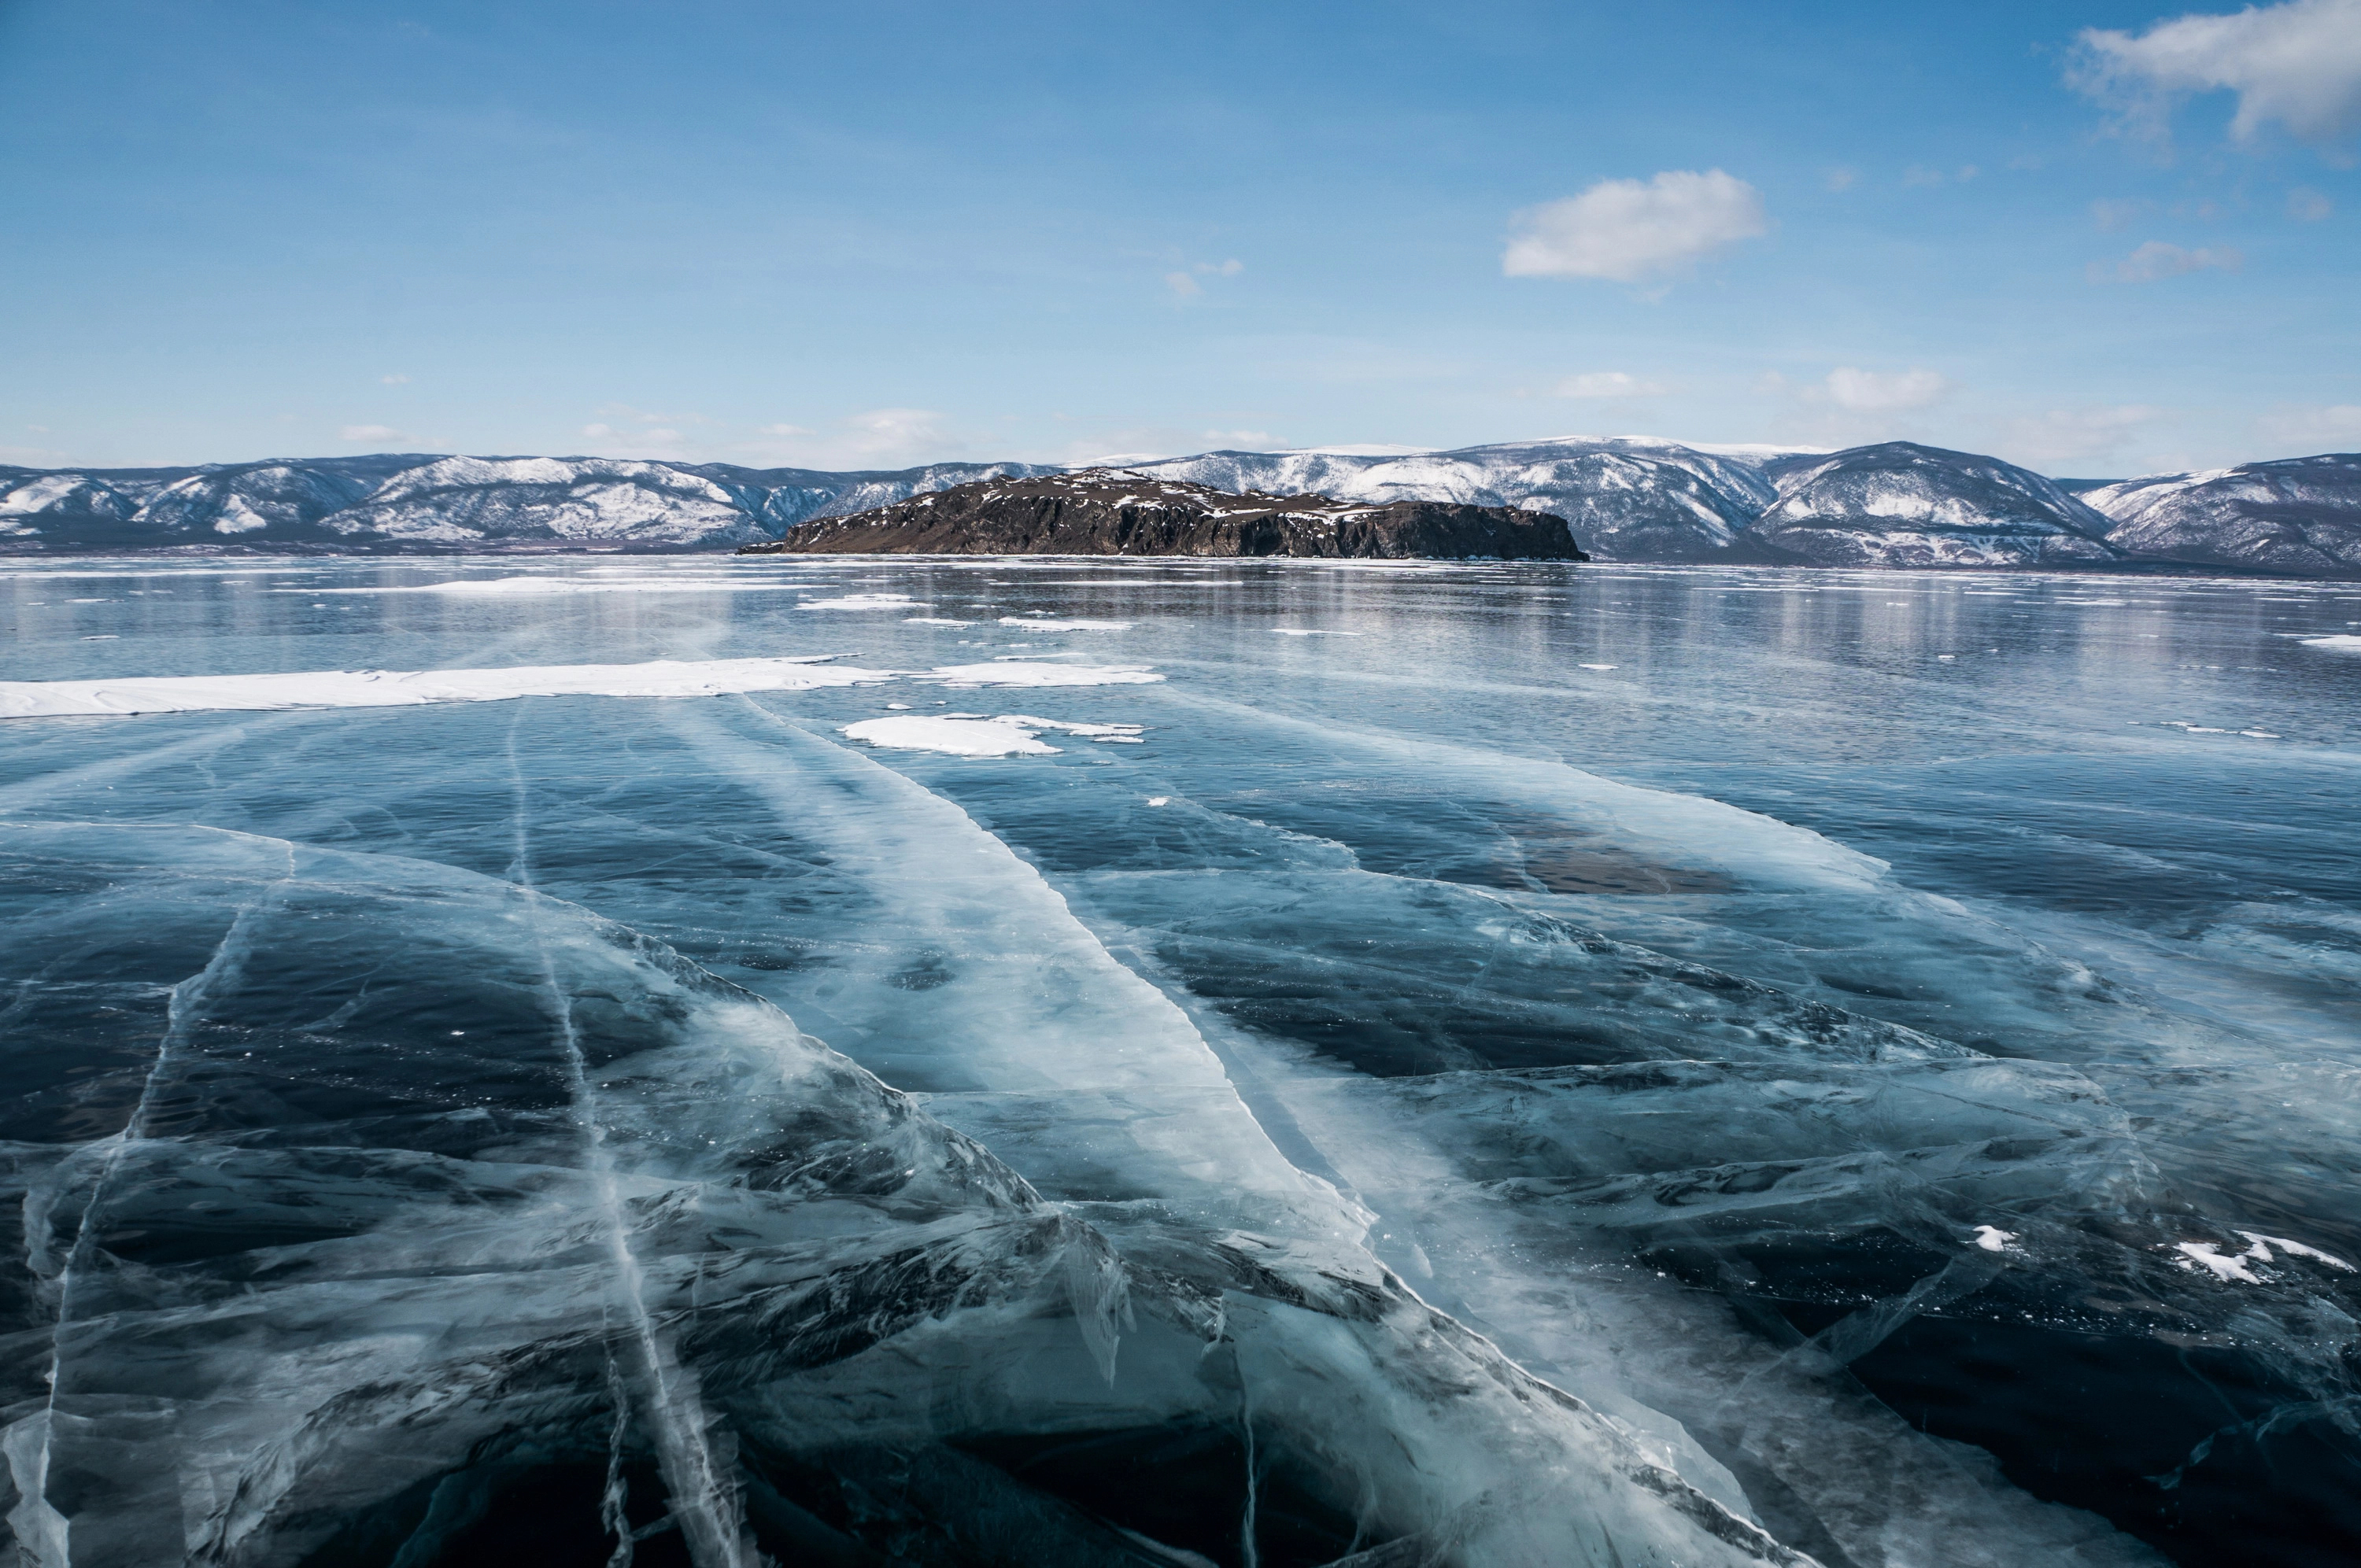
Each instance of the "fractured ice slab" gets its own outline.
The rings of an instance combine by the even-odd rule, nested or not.
[[[337,670],[278,674],[0,683],[0,718],[327,707],[384,707],[502,700],[547,696],[677,697],[764,690],[807,690],[890,679],[884,673],[824,663],[828,654],[790,657],[397,672]]]
[[[45,1038],[82,1040],[85,1051],[8,1060],[25,1244],[6,1302],[8,1525],[34,1563],[448,1561],[522,1489],[574,1486],[612,1539],[671,1530],[697,1568],[787,1560],[961,1562],[981,1543],[1001,1561],[1166,1565],[1203,1549],[1252,1561],[1264,1512],[1323,1558],[1514,1564],[1802,1564],[1806,1561],[1683,1482],[1613,1421],[1524,1373],[1353,1249],[1192,1229],[1170,1214],[1120,1246],[908,1100],[797,1031],[783,1014],[632,932],[533,890],[533,841],[521,818],[515,883],[398,857],[341,853],[209,829],[68,824],[11,828],[0,840],[5,980]],[[1147,1453],[1195,1502],[1177,1513],[1132,1468]]]

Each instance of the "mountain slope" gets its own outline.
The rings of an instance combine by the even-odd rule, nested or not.
[[[1752,532],[1763,544],[1806,565],[1844,566],[2037,565],[2104,564],[2122,554],[2105,542],[2107,520],[2046,477],[1993,458],[1901,441],[1816,455],[1782,458],[1764,466],[1778,498],[1753,521]]]
[[[1135,471],[1238,491],[1316,492],[1341,499],[1381,503],[1407,499],[1550,511],[1566,520],[1576,543],[1596,559],[1751,564],[1773,560],[1745,532],[1748,521],[1776,498],[1755,460],[1644,438],[1620,437],[1501,444],[1447,451],[1405,453],[1346,449],[1265,454],[1229,451],[1130,465]]]
[[[2335,454],[2244,465],[2218,470],[2148,477],[2110,484],[2086,492],[2082,499],[2111,520],[2110,541],[2131,554],[2147,558],[2307,575],[2342,576],[2361,573],[2361,454]]]

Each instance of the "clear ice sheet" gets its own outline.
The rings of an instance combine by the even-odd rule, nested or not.
[[[1468,1563],[2341,1563],[2355,1552],[2355,979],[2350,658],[2302,644],[2361,614],[2338,590],[2142,581],[2098,597],[2071,579],[1481,567],[1355,573],[1279,565],[693,562],[552,567],[600,592],[408,592],[514,568],[318,561],[178,572],[43,562],[6,579],[25,680],[741,660],[829,653],[884,685],[698,697],[554,696],[401,709],[40,718],[0,729],[11,1173],[25,1220],[10,1302],[7,1523],[28,1562],[582,1562]],[[840,731],[895,711],[948,717],[999,668],[1051,740],[1141,726],[1137,744],[984,758],[867,748]],[[813,615],[751,584],[928,616]],[[1128,624],[1064,644],[1044,620]]]

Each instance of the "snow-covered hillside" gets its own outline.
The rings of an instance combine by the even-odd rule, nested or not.
[[[2361,455],[2329,455],[2069,488],[1995,458],[1899,442],[1835,452],[1670,442],[1646,437],[1572,437],[1443,450],[1360,446],[1124,458],[1098,464],[1233,491],[1314,492],[1352,502],[1444,501],[1547,512],[1565,519],[1579,546],[1599,561],[1892,566],[2097,565],[2147,562],[2317,575],[2361,575]],[[806,521],[862,511],[978,479],[1052,475],[1060,466],[1010,462],[844,472],[623,459],[380,455],[158,469],[0,470],[0,554],[236,546],[324,551],[712,550],[777,538]]]
[[[2222,469],[2143,477],[2085,490],[2081,499],[2111,520],[2110,540],[2136,556],[2305,575],[2334,576],[2361,574],[2361,454],[2337,454],[2243,465]]]
[[[1508,444],[1430,452],[1346,447],[1268,454],[1226,451],[1133,466],[1141,471],[1234,490],[1257,489],[1280,494],[1314,491],[1350,501],[1443,500],[1550,512],[1565,518],[1580,547],[1598,559],[1741,564],[1773,559],[1746,534],[1748,521],[1776,498],[1760,464],[1791,448],[1710,449],[1645,438],[1612,437]]]
[[[1754,537],[1788,558],[1815,565],[1885,566],[2086,565],[2115,560],[2121,553],[2106,543],[2107,520],[2047,478],[1997,459],[1898,442],[1828,454],[1779,459],[1764,466],[1778,496],[1752,523]]]

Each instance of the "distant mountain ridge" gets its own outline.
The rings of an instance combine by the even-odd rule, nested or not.
[[[2117,481],[2057,481],[1993,457],[1901,442],[1829,452],[1620,437],[1582,437],[1433,451],[1383,447],[1216,452],[1123,462],[1126,471],[1234,492],[1316,493],[1351,503],[1442,502],[1550,513],[1565,519],[1577,545],[1599,561],[1864,566],[2092,566],[2162,565],[2307,576],[2361,576],[2361,454],[2336,454]],[[871,510],[981,479],[1052,476],[1081,466],[999,462],[844,472],[635,459],[385,454],[166,468],[0,469],[0,554],[235,547],[320,553],[725,549],[777,539],[800,523]]]

